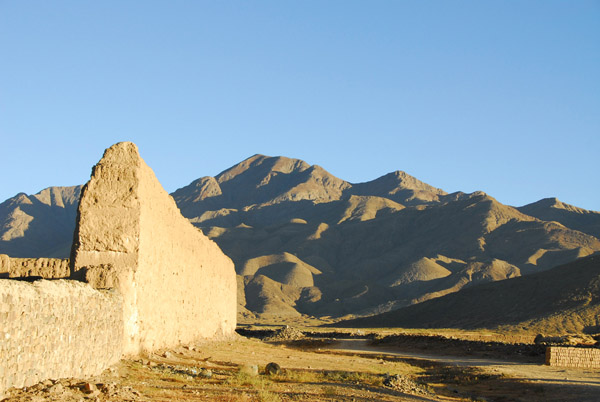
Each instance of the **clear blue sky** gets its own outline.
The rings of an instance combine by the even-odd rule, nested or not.
[[[587,209],[600,209],[600,1],[159,1],[0,1],[0,201],[21,192],[34,193],[48,186],[83,184],[106,147],[123,140],[134,141],[169,193],[201,176],[213,175],[256,153],[294,157],[319,165],[349,182],[363,182],[399,169],[448,192],[481,190],[510,205],[521,205],[552,196]]]

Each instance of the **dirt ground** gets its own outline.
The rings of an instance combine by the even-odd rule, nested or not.
[[[122,360],[117,366],[105,371],[102,375],[85,381],[73,379],[37,385],[24,390],[11,390],[7,401],[40,401],[44,400],[63,401],[95,400],[100,401],[270,401],[363,401],[372,400],[389,401],[402,400],[411,401],[440,400],[430,393],[427,387],[413,383],[410,379],[423,371],[419,368],[399,361],[392,362],[376,359],[300,350],[266,343],[259,340],[240,337],[234,341],[201,343],[188,348],[182,347],[159,354],[154,354],[138,360]],[[397,374],[406,379],[403,384],[384,386],[385,373]],[[271,362],[278,363],[285,372],[270,376],[264,374],[265,366]],[[85,386],[93,389],[98,391],[86,392]]]
[[[591,371],[554,368],[531,363],[487,360],[482,358],[460,359],[437,355],[412,355],[389,346],[382,347],[372,346],[361,339],[348,343],[319,339],[268,342],[240,336],[234,340],[219,342],[205,342],[157,353],[135,360],[124,360],[95,378],[49,381],[21,390],[9,390],[6,401],[231,401],[437,401],[600,401],[600,373]],[[265,368],[271,361],[281,366],[282,372],[271,375],[265,374]]]
[[[547,366],[538,362],[534,363],[524,361],[528,358],[516,354],[514,359],[505,355],[502,360],[496,356],[492,358],[488,357],[442,354],[438,348],[433,349],[433,353],[427,353],[420,349],[408,351],[404,348],[396,348],[388,346],[371,345],[369,341],[353,339],[340,341],[331,347],[343,353],[360,353],[364,356],[371,354],[375,356],[385,355],[387,360],[391,360],[395,357],[402,361],[425,369],[425,374],[418,377],[419,381],[425,382],[432,386],[437,386],[438,392],[443,394],[449,390],[453,392],[458,391],[468,395],[475,400],[512,401],[596,401],[600,400],[600,372],[592,369],[577,369]],[[453,387],[453,383],[459,387]]]

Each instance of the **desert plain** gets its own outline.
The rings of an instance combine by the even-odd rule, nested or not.
[[[170,349],[133,359],[124,359],[98,376],[91,378],[72,378],[46,381],[24,389],[13,389],[8,392],[6,401],[210,401],[508,401],[596,401],[600,391],[600,375],[597,370],[545,366],[543,352],[536,352],[534,345],[488,342],[476,342],[471,339],[493,339],[494,334],[453,331],[439,331],[449,342],[440,341],[437,332],[421,331],[379,330],[375,332],[341,329],[334,332],[314,327],[282,327],[266,325],[250,325],[239,328],[246,336],[237,335],[228,340],[202,342]],[[380,341],[402,332],[410,340],[389,345]],[[277,363],[282,372],[270,374],[265,371],[268,363]],[[423,335],[417,339],[410,339],[417,334]]]

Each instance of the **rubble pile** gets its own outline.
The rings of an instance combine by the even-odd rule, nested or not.
[[[397,374],[393,375],[386,374],[382,384],[387,387],[392,388],[403,393],[411,394],[416,395],[433,395],[425,388],[409,378]]]
[[[305,338],[305,335],[300,331],[287,325],[275,331],[274,334],[267,337],[262,340],[267,341],[274,342],[287,341],[300,340]]]
[[[14,388],[7,391],[2,402],[14,402],[27,400],[36,401],[64,401],[99,400],[103,401],[114,400],[141,401],[147,400],[140,392],[133,388],[128,386],[123,386],[113,382],[103,383],[86,382],[79,379],[63,379],[59,380],[46,380],[32,386],[19,389]]]

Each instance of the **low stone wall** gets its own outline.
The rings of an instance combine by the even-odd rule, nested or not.
[[[462,334],[462,333],[455,336],[451,336],[450,339],[459,339],[476,341],[483,342],[497,342],[507,344],[533,344],[535,339],[535,335],[515,335],[497,334],[489,335],[473,333],[474,334]]]
[[[99,374],[110,365],[118,362],[122,354],[123,340],[122,297],[115,291],[99,291],[86,284],[74,281],[60,280],[51,281],[41,280],[32,283],[2,279],[0,283],[0,397],[7,388],[29,386],[48,378],[83,377]]]
[[[39,277],[50,279],[53,278],[68,278],[70,274],[69,259],[41,258],[14,258],[4,254],[0,254],[0,275],[5,277],[12,278]]]
[[[596,348],[564,347],[551,346],[546,348],[546,364],[552,366],[595,369],[600,369],[600,349]]]

